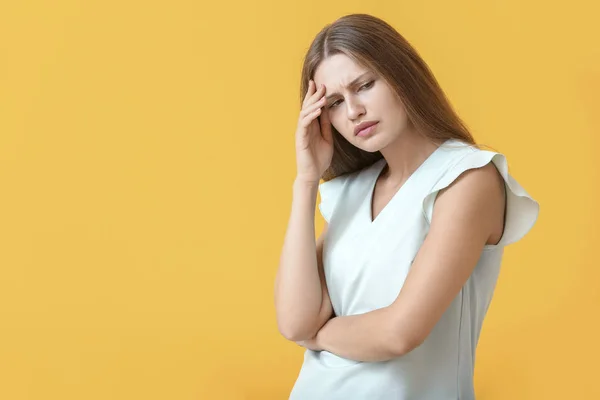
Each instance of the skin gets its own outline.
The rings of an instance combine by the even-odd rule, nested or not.
[[[390,306],[358,315],[334,317],[328,320],[313,337],[296,343],[316,351],[324,350],[346,358],[359,361],[383,361],[405,355],[423,342],[469,278],[486,244],[494,245],[501,239],[504,227],[505,193],[504,181],[492,163],[480,168],[466,171],[448,187],[440,192],[435,201],[430,230],[416,257],[397,299]],[[409,121],[403,104],[385,80],[344,55],[335,55],[323,61],[315,72],[314,79],[319,94],[313,98],[314,103],[325,97],[323,115],[351,143],[361,149],[371,152],[380,151],[389,165],[378,178],[373,196],[372,218],[375,219],[391,198],[417,168],[437,147],[417,133]],[[380,121],[374,134],[367,137],[354,136],[354,128],[360,121]],[[355,86],[346,87],[348,83],[367,72]]]

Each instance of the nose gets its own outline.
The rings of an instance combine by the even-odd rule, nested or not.
[[[346,101],[347,109],[347,113],[348,119],[353,121],[356,120],[361,117],[365,113],[365,109],[361,102],[360,102],[358,98],[351,98]]]

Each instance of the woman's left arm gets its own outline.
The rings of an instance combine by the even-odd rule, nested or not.
[[[439,192],[435,203],[429,232],[416,257],[397,299],[389,306],[362,314],[332,318],[324,325],[313,339],[298,343],[303,346],[315,350],[324,350],[348,359],[360,361],[382,361],[402,356],[420,345],[426,338],[468,279],[476,265],[486,244],[497,230],[499,214],[501,222],[504,214],[504,182],[493,164],[489,164],[484,167],[466,171],[447,188]]]

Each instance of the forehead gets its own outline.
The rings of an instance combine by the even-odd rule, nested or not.
[[[362,74],[369,71],[369,69],[359,64],[344,54],[336,54],[325,59],[320,63],[315,72],[314,76],[314,80],[317,85],[324,84],[326,87],[331,89],[344,87],[347,85],[353,80]]]

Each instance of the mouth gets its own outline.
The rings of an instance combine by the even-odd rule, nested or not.
[[[379,122],[377,121],[367,121],[369,122],[364,122],[360,124],[355,128],[354,132],[355,136],[365,136],[369,134],[376,129],[376,125],[377,126]]]

